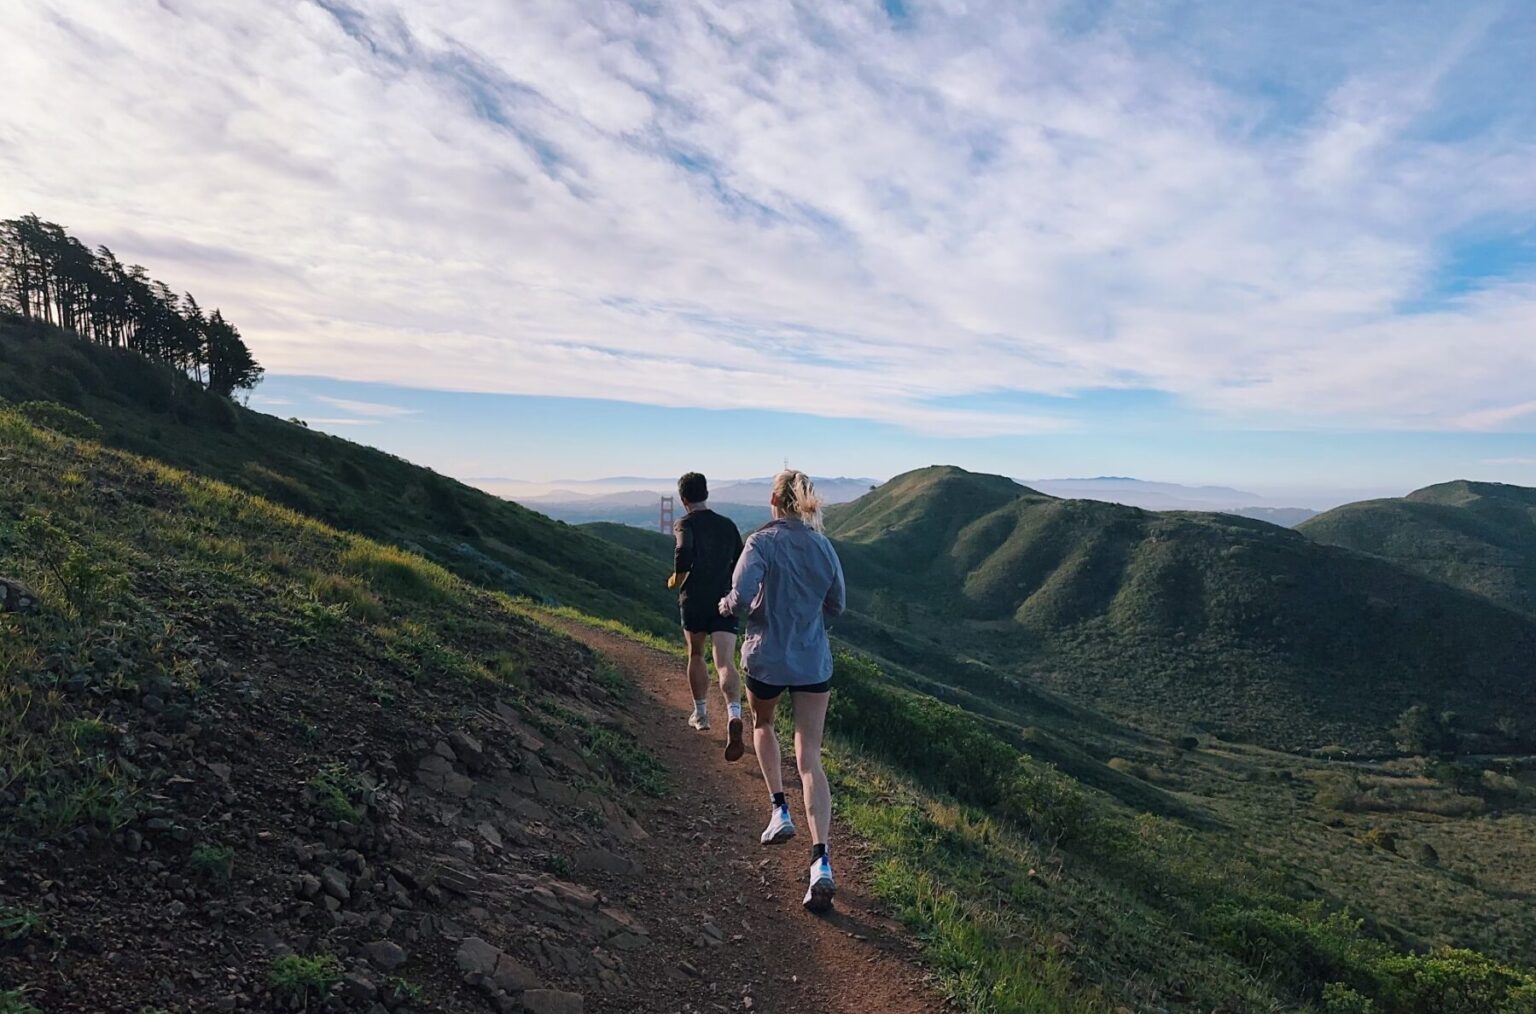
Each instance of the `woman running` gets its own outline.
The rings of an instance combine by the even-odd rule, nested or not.
[[[830,542],[821,533],[821,504],[807,475],[790,469],[775,476],[770,499],[773,520],[749,537],[733,573],[731,592],[718,603],[722,615],[746,615],[746,631],[741,653],[752,717],[754,746],[772,802],[771,818],[760,839],[764,845],[782,844],[796,834],[783,788],[780,748],[773,721],[780,694],[789,690],[794,719],[796,756],[813,844],[809,888],[802,904],[813,913],[826,912],[832,905],[835,888],[828,852],[831,811],[830,791],[822,765],[821,749],[833,664],[824,618],[842,614],[846,604],[846,587],[840,562]]]

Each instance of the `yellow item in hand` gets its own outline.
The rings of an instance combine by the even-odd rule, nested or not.
[[[686,577],[686,574],[673,573],[669,577],[667,583],[668,589],[676,589],[682,584]]]

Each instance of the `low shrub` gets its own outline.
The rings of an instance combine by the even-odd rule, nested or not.
[[[1366,831],[1362,836],[1362,840],[1367,844],[1393,853],[1397,853],[1397,840],[1395,835],[1386,829],[1373,828]]]
[[[25,989],[0,989],[0,1014],[44,1014],[41,1010],[26,1000]]]
[[[310,590],[321,603],[341,606],[353,617],[364,622],[377,623],[384,621],[389,615],[377,595],[354,579],[340,574],[327,573],[312,575],[309,582]]]
[[[1074,837],[1085,831],[1089,823],[1086,799],[1080,789],[1051,766],[1028,757],[988,729],[981,720],[958,707],[893,687],[873,663],[856,655],[840,652],[836,659],[836,687],[829,714],[829,729],[933,788],[973,805],[996,809],[1032,831],[1056,839]]]
[[[334,762],[323,766],[309,781],[307,785],[316,807],[325,818],[339,822],[357,823],[362,820],[363,814],[360,805],[366,801],[366,791],[351,768],[344,763]]]
[[[290,954],[274,960],[268,975],[268,982],[273,992],[281,1001],[307,1009],[311,1001],[320,1001],[342,978],[342,965],[336,957],[328,954],[306,955]]]
[[[1121,757],[1113,757],[1107,762],[1107,766],[1112,770],[1128,776],[1143,780],[1148,778],[1147,769],[1142,765]]]
[[[228,846],[203,846],[194,850],[190,857],[189,863],[194,874],[207,880],[219,882],[227,882],[233,874],[234,849]]]
[[[343,571],[363,578],[380,594],[431,604],[446,601],[452,594],[455,580],[441,567],[394,547],[357,540],[342,553],[339,562]]]
[[[1352,1012],[1379,1010],[1396,1014],[1536,1014],[1536,977],[1471,951],[1443,948],[1427,954],[1401,954],[1363,932],[1361,922],[1342,912],[1326,914],[1315,903],[1289,913],[1270,908],[1217,905],[1209,915],[1212,942],[1295,995],[1324,1004],[1325,1011]]]
[[[99,439],[103,428],[94,420],[78,411],[56,402],[32,401],[18,404],[15,409],[34,424],[73,437],[83,439]]]

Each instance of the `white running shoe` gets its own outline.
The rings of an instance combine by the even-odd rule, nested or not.
[[[794,836],[796,831],[788,806],[773,806],[771,820],[759,839],[763,845],[775,845],[784,843]]]
[[[810,885],[803,901],[804,908],[812,913],[821,914],[832,909],[835,892],[835,884],[829,858],[821,857],[812,862],[809,875]]]
[[[692,728],[699,731],[706,731],[710,729],[710,725],[707,713],[701,714],[696,711],[689,716],[688,725]]]

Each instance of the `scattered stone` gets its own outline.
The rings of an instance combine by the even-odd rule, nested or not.
[[[580,994],[548,989],[532,989],[523,994],[524,1010],[531,1014],[582,1014],[584,1007],[584,997]]]
[[[328,866],[321,871],[320,878],[322,888],[328,896],[342,902],[349,900],[351,896],[348,878],[344,872],[337,868]]]
[[[451,867],[442,864],[434,870],[436,885],[454,893],[464,896],[470,896],[480,894],[481,886],[480,879],[474,874]]]
[[[457,729],[448,737],[448,744],[459,762],[472,771],[478,771],[483,768],[485,757],[483,748],[477,740],[466,732]]]
[[[354,972],[346,975],[342,980],[341,989],[341,995],[353,1004],[365,1004],[373,1002],[378,996],[378,988],[366,975]]]
[[[626,876],[639,872],[638,864],[627,858],[601,848],[593,848],[577,852],[572,859],[573,868],[580,873],[604,873],[619,876]]]
[[[576,798],[575,792],[564,783],[543,776],[533,776],[533,782],[536,793],[541,799],[545,799],[557,804],[570,805],[574,803]]]
[[[397,944],[388,940],[378,940],[365,945],[363,949],[364,956],[375,966],[385,971],[391,971],[405,963],[407,959],[407,952]]]
[[[494,973],[503,954],[500,950],[479,937],[467,937],[460,944],[455,956],[459,968],[468,976],[488,976]]]
[[[298,896],[307,899],[314,898],[322,889],[322,883],[319,877],[309,874],[302,874],[296,879],[295,889]]]
[[[35,614],[41,610],[41,598],[27,586],[16,579],[0,577],[0,612],[28,615]]]
[[[483,821],[476,825],[476,830],[482,838],[495,848],[501,848],[503,844],[503,840],[501,835],[491,823],[487,821]]]
[[[540,983],[537,975],[533,970],[509,955],[502,953],[492,974],[492,983],[497,988],[512,993],[539,988]]]

